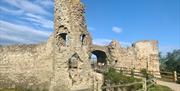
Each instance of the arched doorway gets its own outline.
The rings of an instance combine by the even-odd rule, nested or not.
[[[98,68],[99,69],[105,69],[103,68],[107,67],[107,56],[105,52],[100,50],[93,50],[91,53],[91,64],[94,69]]]

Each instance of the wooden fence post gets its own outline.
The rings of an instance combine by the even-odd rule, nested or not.
[[[177,72],[175,70],[173,73],[173,81],[176,82],[177,80]]]
[[[147,91],[147,85],[146,78],[143,79],[144,84],[143,82],[143,87],[144,91]]]

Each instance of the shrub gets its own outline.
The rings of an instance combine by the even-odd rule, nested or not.
[[[122,72],[117,72],[115,69],[111,68],[108,70],[109,71],[104,74],[105,84],[105,85],[109,84],[107,85],[113,85],[126,84],[135,82],[140,81],[142,80],[135,78],[132,76],[127,76],[122,74]],[[142,88],[142,84],[134,84],[136,85],[127,86],[129,87],[123,87],[128,90],[126,91],[138,90],[136,89]]]

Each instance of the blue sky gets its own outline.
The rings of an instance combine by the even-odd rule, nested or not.
[[[180,49],[180,0],[103,0],[105,1],[99,0],[81,0],[85,4],[86,10],[86,20],[88,27],[89,31],[93,37],[93,42],[96,44],[104,45],[108,44],[111,40],[115,39],[121,42],[121,44],[126,46],[130,44],[139,40],[158,40],[159,42],[160,51],[165,52],[170,51],[174,49]],[[24,43],[29,44],[42,42],[47,40],[48,36],[52,33],[53,29],[53,0],[0,0],[0,44],[5,44]]]

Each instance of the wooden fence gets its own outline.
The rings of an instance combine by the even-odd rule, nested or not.
[[[161,80],[173,82],[175,82],[179,80],[180,80],[180,73],[179,75],[176,71],[172,72],[165,72],[161,71],[160,74],[161,72]]]
[[[92,91],[94,90],[90,88],[86,88],[88,89],[84,89],[74,90],[71,91]]]
[[[175,71],[171,72],[159,71],[161,72],[151,71],[147,71],[147,73],[151,74],[152,73],[156,73],[158,74],[154,74],[159,77],[160,77],[160,80],[168,81],[175,82],[179,80],[180,80],[180,74]],[[121,71],[125,74],[126,74],[130,75],[132,71],[133,70],[134,74],[134,76],[140,76],[141,78],[142,74],[139,70],[137,70],[129,68],[123,67],[118,67],[120,68],[115,68],[120,71]]]
[[[142,78],[142,81],[138,82],[131,83],[127,84],[122,84],[116,85],[104,86],[100,88],[104,91],[121,91],[122,88],[124,88],[132,86],[137,84],[141,84],[142,87],[137,90],[138,91],[149,91],[149,88],[157,83],[155,82],[156,78],[153,77],[149,79],[147,79],[142,77],[143,76],[141,72],[140,71],[136,71],[135,69],[134,74],[134,76],[140,77]],[[161,73],[160,76],[161,74],[161,79],[170,79],[172,81],[177,81],[177,79],[180,79],[180,74],[177,74],[175,70],[174,72],[159,72]],[[130,69],[122,68],[117,71],[120,71],[124,73],[122,74],[131,75],[133,74],[131,72],[133,71]],[[77,91],[99,91],[97,86],[93,86],[93,88],[89,89],[91,88],[76,90]],[[97,85],[96,82],[95,84]]]
[[[142,86],[143,87],[135,91],[149,91],[149,88],[157,83],[154,81],[157,79],[153,78],[147,80],[146,78],[142,78],[142,81],[138,82],[131,83],[127,84],[121,84],[117,85],[105,86],[101,87],[102,90],[105,91],[103,90],[108,91],[123,91],[119,89],[123,89],[121,88],[126,87],[132,86],[137,84],[141,84]],[[93,88],[88,88],[84,89],[74,90],[72,91],[99,91],[97,86],[93,86]],[[173,73],[169,72],[162,72],[168,74],[173,75]],[[180,74],[177,74],[177,78],[179,79],[180,78]]]
[[[156,80],[154,78],[147,80],[145,77],[142,81],[138,82],[137,82],[126,84],[115,85],[109,86],[104,86],[103,85],[102,90],[108,91],[122,91],[120,89],[124,88],[122,87],[127,87],[139,84],[143,85],[141,86],[143,87],[137,90],[138,91],[148,91],[150,87],[156,84],[154,80]],[[117,90],[115,90],[115,89],[116,89]]]

